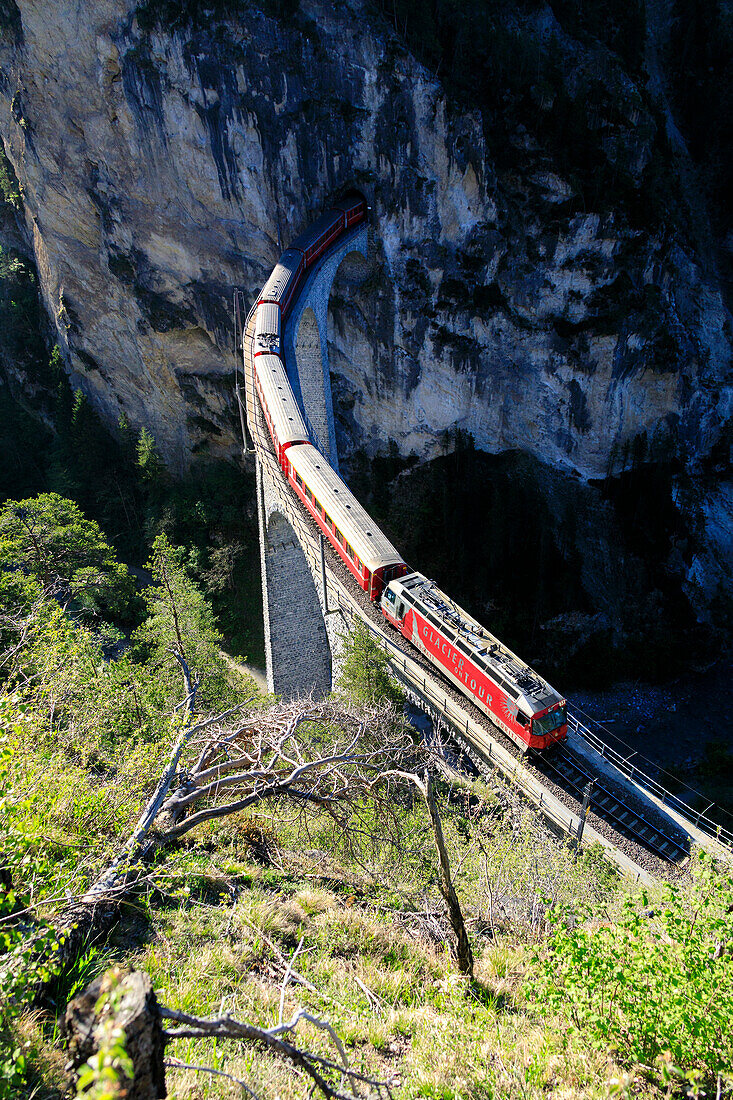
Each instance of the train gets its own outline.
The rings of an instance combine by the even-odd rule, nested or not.
[[[332,546],[363,591],[379,609],[385,620],[456,686],[522,750],[545,751],[567,738],[567,701],[538,674],[421,573],[412,570],[313,443],[289,382],[282,354],[282,329],[305,275],[341,236],[367,218],[367,204],[361,195],[347,194],[290,244],[279,259],[254,306],[253,359],[254,383],[279,467],[302,506]]]

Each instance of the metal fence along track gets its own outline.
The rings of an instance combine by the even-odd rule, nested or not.
[[[612,748],[568,710],[568,724],[572,730],[619,771],[629,779],[650,792],[664,805],[673,809],[692,824],[723,846],[733,851],[733,832],[725,828],[711,819],[702,811],[697,813],[683,800],[675,795],[630,762],[630,757],[625,757]],[[711,809],[712,803],[706,808]]]

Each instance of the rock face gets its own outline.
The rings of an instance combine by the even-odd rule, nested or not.
[[[224,456],[237,450],[230,303],[236,285],[251,299],[286,241],[346,187],[361,188],[372,206],[372,258],[369,276],[357,286],[343,279],[334,292],[330,341],[342,461],[361,448],[372,454],[393,440],[399,453],[424,461],[446,452],[456,428],[471,434],[478,448],[495,453],[518,448],[576,479],[605,479],[641,462],[673,463],[688,478],[678,496],[698,539],[676,568],[702,614],[730,582],[729,464],[731,324],[718,274],[720,251],[671,102],[665,74],[665,0],[650,4],[645,50],[628,63],[601,41],[554,15],[569,5],[509,5],[489,37],[504,46],[483,64],[497,74],[472,102],[414,56],[366,1],[282,0],[264,12],[245,2],[222,5],[227,15],[166,1],[96,0],[81,7],[66,0],[2,0],[0,7],[0,136],[22,186],[28,242],[68,371],[111,424],[123,411],[133,426],[147,425],[171,467],[183,470],[195,454]],[[581,180],[574,155],[593,178]]]

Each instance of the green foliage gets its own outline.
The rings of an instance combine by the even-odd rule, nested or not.
[[[387,701],[400,711],[404,705],[404,695],[390,673],[387,658],[383,650],[376,644],[367,628],[358,620],[344,642],[344,659],[338,686],[342,692],[358,703],[365,704],[376,702]]]
[[[569,1014],[577,1028],[598,1048],[614,1047],[623,1062],[669,1071],[697,1086],[730,1072],[733,1061],[733,972],[729,952],[733,936],[733,877],[729,871],[717,870],[708,858],[701,856],[693,869],[694,882],[688,892],[673,883],[664,886],[660,905],[650,908],[646,893],[626,901],[619,921],[598,923],[589,909],[581,913],[581,920],[562,912],[557,914],[558,923],[528,991],[540,1012]]]
[[[52,493],[20,501],[7,501],[0,510],[0,568],[8,572],[19,570],[63,597],[66,604],[72,601],[76,609],[98,615],[102,610],[112,615],[123,616],[128,612],[134,591],[133,583],[126,566],[118,562],[115,553],[95,521],[86,519],[76,503]]]
[[[43,370],[47,361],[45,344],[42,335],[42,325],[36,272],[32,264],[17,251],[0,248],[0,340],[2,348],[10,360],[36,381]]]
[[[51,355],[50,369],[55,380],[53,417],[55,428],[55,436],[48,465],[47,476],[50,486],[62,495],[73,498],[85,512],[106,530],[121,553],[130,558],[139,558],[143,552],[141,543],[144,494],[136,464],[135,448],[126,425],[120,428],[120,438],[114,438],[101,422],[86,396],[79,391],[72,392],[62,366],[57,347]]]
[[[151,539],[162,530],[174,544],[186,547],[186,567],[210,600],[230,651],[264,663],[264,640],[258,559],[259,545],[252,479],[238,467],[228,463],[221,462],[195,466],[185,478],[169,486],[155,508],[149,508],[147,524]]]
[[[166,535],[162,534],[155,539],[151,558],[148,564],[154,583],[143,593],[148,616],[134,634],[138,655],[147,658],[149,667],[159,674],[161,683],[168,683],[170,692],[174,692],[173,684],[180,681],[181,670],[176,658],[186,663],[193,682],[200,681],[202,699],[211,706],[229,699],[233,690],[220,649],[222,638],[209,603],[188,575],[184,566],[185,550],[172,546]]]
[[[4,459],[0,466],[0,500],[10,497],[24,497],[33,495],[47,488],[46,457],[51,444],[51,434],[46,425],[42,424],[14,399],[9,386],[0,379],[0,449]]]
[[[141,565],[158,533],[165,532],[172,542],[186,546],[188,567],[210,599],[232,651],[264,663],[264,642],[258,562],[259,553],[253,477],[228,462],[200,463],[175,483],[169,477],[152,433],[144,426],[137,435],[122,415],[114,436],[101,421],[84,392],[71,390],[57,345],[48,355],[35,268],[20,254],[0,249],[0,365],[6,360],[14,369],[5,381],[0,370],[0,498],[22,499],[49,489],[76,502],[85,514],[105,529],[111,543],[125,560]],[[26,410],[18,393],[26,381],[32,383],[33,405]],[[91,359],[87,365],[91,372],[97,367]]]
[[[158,452],[153,436],[144,426],[140,431],[136,450],[137,464],[142,482],[152,487],[157,487],[164,478],[165,474],[165,468]]]
[[[1,143],[0,146],[0,201],[18,209],[22,206],[22,199],[19,184],[13,168],[5,153]]]

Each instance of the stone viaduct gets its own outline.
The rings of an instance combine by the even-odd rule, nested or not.
[[[330,691],[341,648],[341,640],[346,624],[342,614],[324,605],[324,581],[319,564],[307,558],[292,523],[283,509],[281,475],[257,462],[257,487],[264,613],[267,682],[270,691],[287,697],[312,693],[321,697]],[[283,354],[289,379],[306,421],[313,442],[328,459],[331,466],[338,471],[338,464],[328,359],[328,307],[333,281],[342,263],[356,276],[365,266],[368,244],[368,228],[365,223],[346,235],[311,270],[288,319],[283,336]]]
[[[252,349],[255,315],[251,311],[243,338],[246,415],[256,459],[268,689],[281,696],[324,695],[330,692],[346,632],[355,618],[361,621],[384,652],[408,699],[430,717],[435,729],[458,737],[479,771],[496,768],[533,805],[557,834],[576,837],[580,825],[579,808],[570,808],[501,743],[467,700],[451,695],[439,674],[400,646],[379,614],[373,615],[338,576],[343,570],[330,548],[325,551],[317,527],[305,513],[282,476],[254,389]],[[338,468],[328,357],[328,305],[334,278],[342,264],[351,266],[350,276],[356,283],[365,271],[369,230],[364,224],[340,239],[309,273],[282,333],[283,355],[291,386],[304,414],[310,437],[334,468]],[[688,807],[619,755],[571,713],[569,743],[600,774],[611,774],[632,798],[641,798],[693,840],[724,860],[733,858],[733,835],[699,813],[694,824],[687,816]],[[626,876],[637,881],[651,881],[651,875],[603,833],[586,822],[584,838],[598,844]]]

